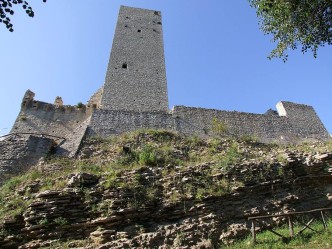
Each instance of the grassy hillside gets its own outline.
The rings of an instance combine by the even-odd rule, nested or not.
[[[257,238],[257,243],[253,244],[251,236],[244,240],[239,240],[229,246],[226,246],[226,248],[235,249],[251,248],[262,249],[284,249],[296,248],[300,249],[313,248],[327,249],[332,247],[332,222],[331,218],[327,224],[329,228],[325,231],[322,223],[318,221],[311,225],[310,227],[319,232],[317,233],[309,229],[305,230],[302,234],[288,241],[284,241],[279,237],[268,231],[258,233]],[[288,226],[284,226],[280,228],[274,230],[287,238],[289,235],[289,230]],[[295,233],[304,227],[297,224],[294,230]]]
[[[332,143],[319,143],[288,146],[259,144],[254,138],[248,137],[237,140],[221,138],[202,139],[197,137],[186,137],[166,131],[145,130],[124,134],[120,136],[108,139],[95,138],[85,141],[77,158],[73,159],[56,157],[51,154],[30,170],[7,181],[0,189],[0,220],[4,223],[0,227],[0,245],[9,248],[20,245],[24,248],[59,247],[64,248],[87,247],[94,248],[98,245],[109,245],[104,248],[115,248],[113,242],[121,248],[149,248],[165,246],[183,248],[194,246],[200,248],[225,245],[220,236],[228,231],[229,225],[240,222],[242,227],[238,237],[246,237],[249,232],[245,218],[251,215],[279,212],[288,208],[308,208],[314,205],[328,205],[329,201],[325,195],[326,184],[323,184],[324,190],[319,189],[330,174]],[[317,192],[320,198],[308,204],[291,198],[312,198],[306,191],[298,192],[291,183],[296,179],[301,179],[300,185],[313,185],[311,193]],[[237,249],[247,245],[248,240],[234,245]],[[306,243],[314,243],[315,237],[301,239]],[[322,180],[312,180],[312,176],[322,175]],[[330,242],[324,240],[319,245],[323,246]]]

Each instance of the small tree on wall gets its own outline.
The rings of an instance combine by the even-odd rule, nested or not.
[[[77,108],[83,108],[84,106],[85,105],[81,102],[78,102],[77,104]]]
[[[223,122],[217,119],[218,118],[213,118],[212,123],[211,129],[213,132],[214,133],[219,136],[225,136],[227,132],[228,128],[227,130],[227,125]]]

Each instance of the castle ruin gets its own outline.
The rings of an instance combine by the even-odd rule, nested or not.
[[[277,111],[270,110],[263,114],[258,114],[180,106],[175,106],[169,111],[163,43],[162,21],[160,11],[155,11],[121,6],[114,38],[104,86],[95,93],[87,103],[74,106],[64,105],[61,97],[56,97],[54,104],[47,103],[35,100],[34,93],[28,90],[23,98],[20,112],[11,131],[15,135],[41,136],[51,138],[57,142],[57,153],[73,157],[77,152],[81,143],[85,137],[97,136],[105,137],[144,128],[172,130],[184,134],[202,136],[212,136],[216,133],[212,124],[216,122],[224,127],[224,135],[237,137],[246,136],[256,137],[260,142],[279,142],[284,143],[317,140],[326,140],[330,138],[328,132],[311,106],[282,101],[277,104]]]

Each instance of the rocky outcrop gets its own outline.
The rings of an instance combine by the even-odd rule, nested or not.
[[[6,232],[1,235],[0,248],[38,248],[47,246],[59,240],[87,240],[86,248],[208,248],[223,243],[228,243],[235,238],[246,236],[249,232],[249,225],[247,220],[248,216],[278,214],[291,211],[298,211],[331,206],[332,177],[329,172],[329,168],[332,164],[332,153],[303,154],[299,153],[288,153],[285,157],[285,165],[280,164],[263,165],[259,163],[244,161],[226,173],[222,171],[218,174],[208,175],[214,163],[204,163],[189,167],[182,166],[161,168],[155,167],[144,167],[134,170],[128,170],[116,176],[105,173],[101,177],[86,173],[69,174],[65,182],[66,186],[60,190],[36,191],[27,209],[20,215],[4,220],[1,230]],[[199,188],[199,181],[207,181],[207,175],[212,184],[223,179],[229,179],[233,182],[243,180],[243,186],[231,186],[232,190],[222,193],[205,191],[199,194],[189,187]],[[259,175],[263,172],[264,178],[246,178],[250,171],[254,175]]]

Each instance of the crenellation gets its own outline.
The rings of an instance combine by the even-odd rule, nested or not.
[[[89,108],[91,108],[96,109],[101,107],[101,100],[103,92],[103,88],[100,88],[89,100],[87,106]]]
[[[29,89],[25,92],[23,99],[22,103],[23,102],[27,102],[35,100],[34,99],[35,93],[33,92]]]
[[[56,99],[56,103],[52,104],[36,100],[31,96],[35,97],[34,93],[28,90],[23,99],[23,105],[11,131],[11,133],[30,133],[38,135],[41,134],[46,134],[65,138],[65,141],[58,150],[64,155],[69,155],[74,151],[76,151],[87,127],[87,121],[90,120],[91,114],[94,109],[83,105],[80,107],[68,105],[64,105],[58,96]],[[73,141],[75,141],[73,146]]]
[[[39,111],[43,111],[47,112],[47,111],[59,113],[87,113],[91,114],[92,111],[97,108],[95,104],[89,105],[83,105],[79,107],[75,105],[76,106],[70,105],[63,105],[63,102],[58,102],[53,104],[40,101],[36,100],[29,100],[31,101],[26,101],[22,102],[22,110],[20,111],[26,110],[33,111],[31,110]],[[56,97],[57,100],[60,97]]]

